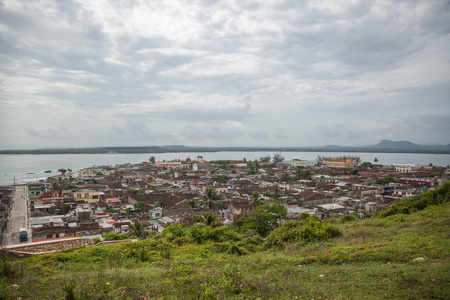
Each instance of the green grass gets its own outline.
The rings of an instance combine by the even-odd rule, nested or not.
[[[341,233],[338,237],[306,243],[302,240],[294,240],[263,251],[263,241],[256,239],[216,243],[176,245],[161,239],[96,247],[72,249],[64,252],[37,256],[28,259],[7,261],[10,270],[0,278],[0,299],[139,299],[450,299],[450,269],[449,264],[450,242],[450,203],[446,203],[409,214],[398,214],[385,217],[335,224]],[[423,261],[413,261],[421,256]],[[236,248],[243,252],[228,250]]]

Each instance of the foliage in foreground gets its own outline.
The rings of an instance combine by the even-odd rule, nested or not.
[[[97,247],[81,248],[19,260],[6,258],[1,266],[4,271],[0,277],[0,299],[145,299],[357,299],[450,299],[448,284],[450,280],[449,258],[450,242],[450,203],[445,202],[437,206],[431,204],[424,209],[411,214],[399,214],[359,221],[331,223],[324,223],[312,218],[305,218],[276,229],[264,239],[258,235],[245,238],[228,226],[219,227],[195,226],[193,230],[177,224],[159,238]],[[312,228],[314,233],[303,238],[301,232],[306,228]],[[180,238],[191,239],[180,244]]]

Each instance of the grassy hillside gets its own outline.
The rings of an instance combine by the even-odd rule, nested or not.
[[[450,186],[446,185],[444,192],[436,191],[437,195],[444,195],[443,201],[418,209],[388,214],[384,213],[367,220],[327,223],[319,222],[311,218],[289,224],[272,232],[264,239],[258,236],[244,238],[230,228],[195,230],[188,236],[183,235],[183,228],[172,228],[171,233],[134,243],[123,243],[115,245],[73,249],[69,251],[0,263],[2,275],[0,279],[0,299],[121,299],[387,299],[450,299],[450,267],[449,263],[450,243],[450,205],[446,195]],[[398,205],[404,207],[406,202],[402,201]]]

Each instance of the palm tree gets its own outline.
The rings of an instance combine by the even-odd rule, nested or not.
[[[135,220],[132,226],[132,230],[135,235],[140,239],[144,239],[145,237],[145,232],[144,227],[141,223],[136,220]]]
[[[203,207],[208,207],[210,211],[212,211],[216,208],[218,208],[221,206],[220,199],[219,195],[218,195],[216,190],[213,188],[207,188],[206,191],[206,195],[201,199],[200,204]]]
[[[60,186],[58,182],[54,182],[52,186],[54,192],[55,191],[56,191],[60,189]]]
[[[218,215],[216,215],[212,212],[207,212],[199,216],[200,221],[207,226],[214,227],[218,225],[220,220]]]
[[[262,202],[263,198],[260,196],[259,192],[255,191],[252,195],[250,200],[249,205],[254,208],[262,204]]]
[[[378,164],[378,160],[379,161],[377,157],[375,157],[374,160],[375,165],[377,162]]]

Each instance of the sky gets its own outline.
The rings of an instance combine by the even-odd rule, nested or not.
[[[246,0],[226,1],[198,0],[180,1],[98,0],[37,1],[0,0],[0,148],[7,149],[126,146],[184,145],[191,146],[293,146],[343,145],[354,146],[377,144],[381,139],[406,140],[420,144],[450,144],[450,1],[425,0],[421,1],[375,1],[341,0],[319,1]]]

